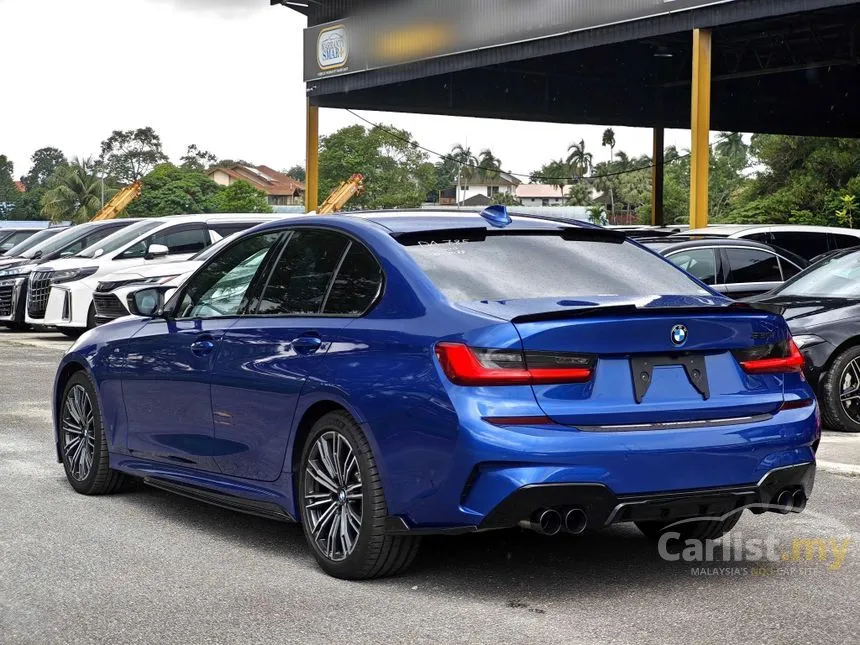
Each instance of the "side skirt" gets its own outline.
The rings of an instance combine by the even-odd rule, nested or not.
[[[274,503],[246,499],[212,490],[152,477],[144,477],[143,482],[152,487],[230,510],[284,522],[292,522],[296,521],[282,507]]]

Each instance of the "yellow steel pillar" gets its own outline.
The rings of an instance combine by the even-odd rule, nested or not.
[[[708,226],[709,195],[709,166],[710,150],[709,146],[711,94],[711,50],[712,36],[710,30],[695,29],[693,33],[692,113],[691,122],[691,166],[690,227],[700,228]]]
[[[307,106],[306,139],[306,212],[314,212],[318,210],[319,196],[319,108],[308,101]]]
[[[662,126],[654,127],[653,134],[652,179],[652,225],[657,226],[665,226],[664,213],[664,166],[665,132]]]

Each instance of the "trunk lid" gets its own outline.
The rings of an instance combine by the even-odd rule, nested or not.
[[[731,351],[782,342],[790,338],[787,326],[779,316],[717,297],[652,297],[632,299],[609,296],[576,300],[529,300],[471,303],[467,307],[514,323],[527,356],[532,352],[589,355],[598,359],[591,381],[584,383],[533,386],[535,397],[546,415],[558,423],[580,427],[623,426],[732,419],[776,413],[783,401],[783,374],[746,374]]]

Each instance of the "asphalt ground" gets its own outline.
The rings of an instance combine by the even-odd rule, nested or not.
[[[601,533],[545,538],[522,531],[427,539],[413,568],[399,578],[353,584],[329,578],[317,569],[298,527],[230,512],[148,488],[119,496],[88,498],[73,493],[53,453],[49,399],[55,366],[68,342],[52,334],[0,335],[0,644],[105,643],[488,643],[860,643],[860,478],[819,472],[814,494],[804,515],[745,515],[733,533],[734,542],[771,541],[787,559],[769,563],[749,558],[724,562],[718,548],[713,562],[665,561],[656,547],[630,526],[615,527]],[[825,540],[824,561],[815,548],[808,562],[802,547],[794,561],[794,540]],[[829,443],[834,460],[856,449],[851,439],[834,435]]]

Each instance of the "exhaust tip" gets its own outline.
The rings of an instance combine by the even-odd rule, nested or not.
[[[779,507],[777,512],[781,514],[787,514],[793,511],[794,505],[793,495],[791,491],[785,490],[778,494],[775,500],[775,505]]]
[[[562,527],[562,519],[560,514],[554,509],[546,509],[537,513],[535,523],[539,531],[545,535],[550,536],[558,534]]]
[[[586,530],[588,523],[588,519],[586,514],[582,509],[574,508],[567,511],[564,521],[565,527],[568,532],[574,535],[582,534]]]
[[[792,511],[796,513],[800,513],[806,508],[807,502],[807,497],[805,493],[801,488],[793,494],[792,499]]]

